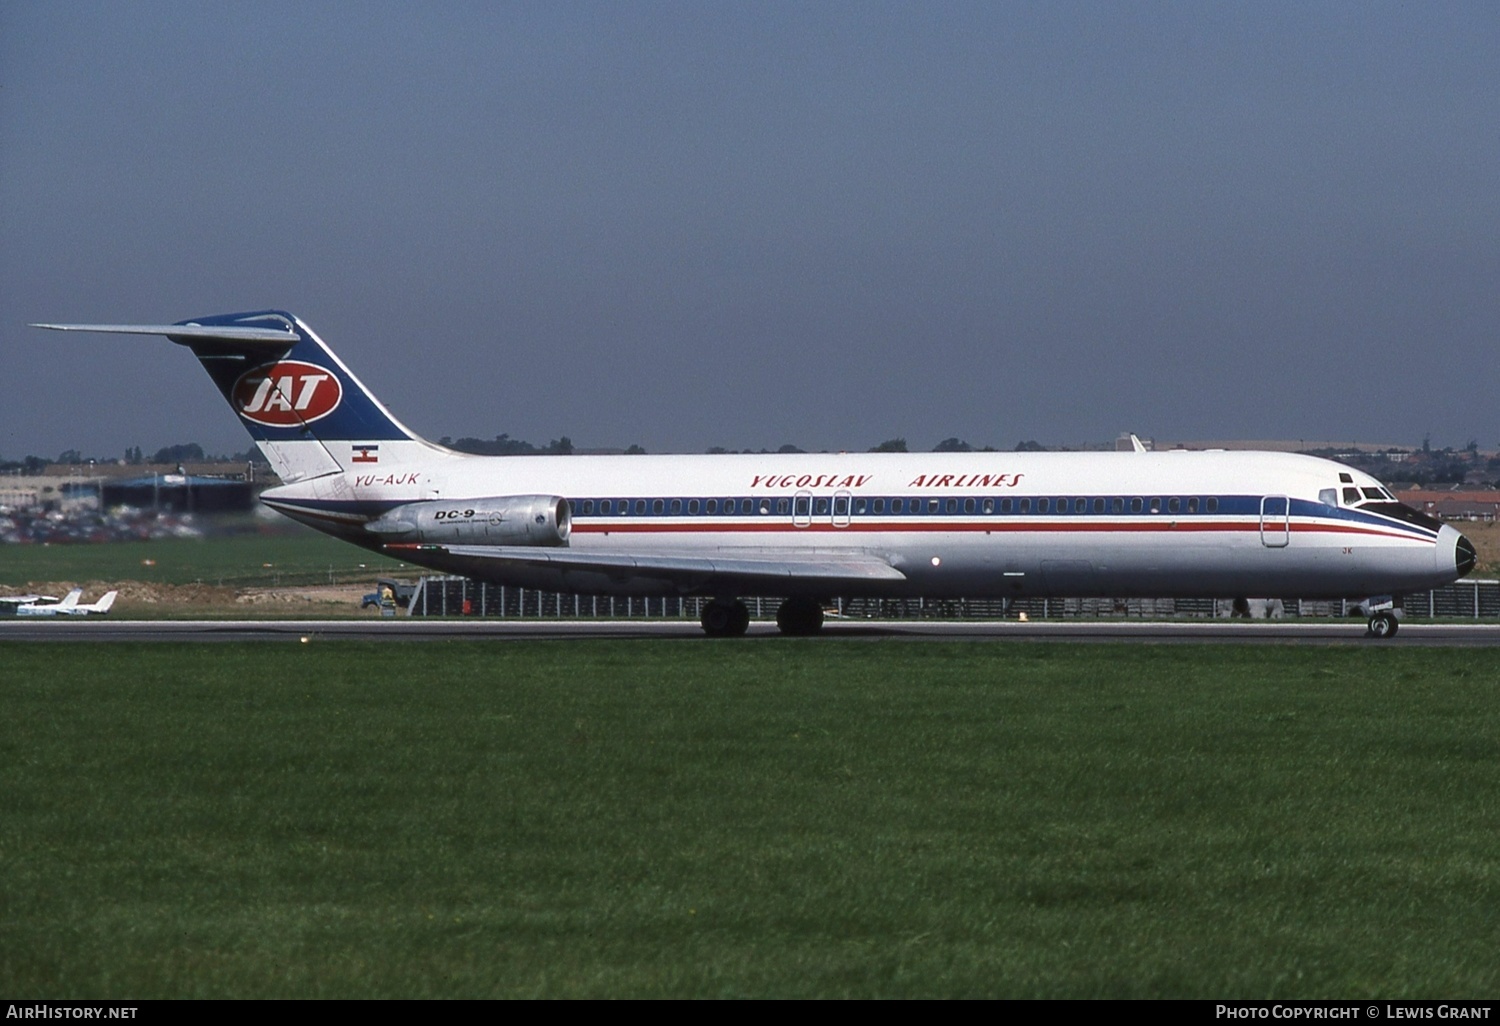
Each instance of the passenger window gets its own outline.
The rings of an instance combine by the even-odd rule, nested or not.
[[[1130,512],[1137,514],[1142,512],[1144,508],[1144,503],[1142,498],[1138,497],[1132,497],[1130,505]]]
[[[1181,500],[1177,497],[1173,497],[1168,500],[1168,511],[1174,514],[1180,511]]]
[[[635,513],[638,515],[644,515],[646,511],[647,505],[646,500],[642,499],[637,499],[635,502]]]
[[[1087,500],[1080,498],[1076,498],[1074,504],[1074,509],[1075,513],[1085,513],[1087,506]]]
[[[763,499],[759,502],[758,509],[760,515],[768,515],[771,511],[771,504],[769,499]]]
[[[1153,497],[1150,502],[1150,513],[1155,514],[1162,512],[1162,500],[1158,497]]]
[[[966,498],[963,503],[963,511],[967,514],[973,514],[976,509],[976,501],[972,498]]]
[[[807,496],[796,496],[793,507],[795,516],[802,517],[806,517],[810,515],[810,498]]]
[[[665,501],[659,498],[652,501],[652,512],[657,515],[664,513],[665,509]]]
[[[1093,512],[1096,514],[1101,514],[1105,512],[1105,500],[1102,498],[1095,498],[1093,502]]]
[[[1012,499],[1006,498],[1001,500],[1000,507],[1000,512],[1003,514],[1010,514],[1013,508]]]
[[[957,509],[957,500],[953,498],[950,498],[946,500],[944,511],[950,515],[956,513]]]
[[[612,504],[611,500],[606,499],[600,501],[600,510],[601,514],[608,514],[612,512]]]
[[[712,498],[705,501],[705,512],[710,515],[716,514],[718,511],[718,500]]]
[[[690,499],[688,502],[687,511],[689,515],[698,515],[700,508],[700,504],[698,499]]]
[[[777,500],[776,506],[778,515],[787,515],[790,511],[790,502],[785,497]]]
[[[1040,513],[1048,513],[1050,509],[1050,499],[1046,498],[1042,498],[1037,500],[1037,511]]]
[[[1209,497],[1206,501],[1206,512],[1210,514],[1216,513],[1218,511],[1219,501],[1216,497]]]
[[[987,498],[982,501],[982,513],[989,516],[995,512],[995,502],[993,498]]]
[[[830,510],[830,502],[828,498],[823,497],[814,499],[814,513],[817,515],[827,515]]]
[[[904,500],[901,498],[893,498],[891,501],[891,512],[894,514],[901,514],[904,510]]]
[[[884,513],[885,501],[886,500],[879,498],[873,500],[873,513],[879,515]]]
[[[1122,514],[1124,511],[1124,499],[1121,497],[1116,497],[1111,500],[1111,511],[1115,514]]]
[[[1187,512],[1191,514],[1198,512],[1199,506],[1199,499],[1196,497],[1189,497],[1187,507]]]
[[[864,515],[867,511],[868,501],[863,497],[854,499],[854,511],[855,515]]]
[[[1019,512],[1022,514],[1028,514],[1031,510],[1031,500],[1028,498],[1022,498],[1019,503]]]

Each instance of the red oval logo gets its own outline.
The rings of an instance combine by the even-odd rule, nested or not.
[[[243,418],[260,424],[275,427],[296,427],[325,417],[336,409],[342,399],[342,387],[336,375],[326,368],[300,361],[281,361],[247,371],[236,381],[231,394],[232,403]]]

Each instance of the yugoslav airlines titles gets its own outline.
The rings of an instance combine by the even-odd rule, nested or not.
[[[751,489],[783,490],[790,489],[861,489],[875,477],[871,474],[769,474],[752,476]],[[1006,474],[919,474],[908,483],[907,488],[1013,488],[1020,484],[1022,473]]]

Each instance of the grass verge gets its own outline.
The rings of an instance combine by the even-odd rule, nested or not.
[[[0,992],[25,997],[637,996],[1492,997],[1500,990],[1500,719],[1498,654],[1481,650],[764,641],[753,642],[621,641],[418,644],[0,646]]]

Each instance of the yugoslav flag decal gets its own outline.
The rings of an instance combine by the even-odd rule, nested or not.
[[[342,385],[332,371],[314,364],[298,361],[281,361],[244,372],[233,385],[231,402],[243,418],[270,427],[295,427],[327,416],[337,408],[342,398]]]

